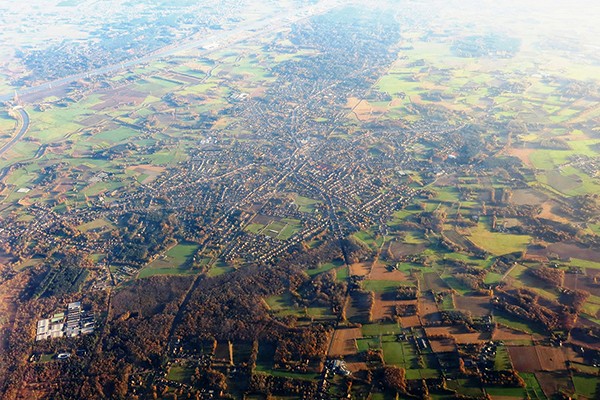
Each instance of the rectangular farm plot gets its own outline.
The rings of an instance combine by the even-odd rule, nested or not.
[[[317,267],[319,268],[310,269],[306,270],[306,273],[310,276],[315,276],[321,273],[326,272],[332,269],[337,268],[338,268],[344,265],[343,261],[339,260],[334,260],[334,261],[326,263],[321,264]],[[339,273],[338,271],[338,275],[339,277]]]
[[[419,314],[424,324],[429,323],[437,323],[441,321],[441,316],[439,312],[438,307],[430,293],[421,295],[418,301],[419,307]]]
[[[437,292],[450,289],[450,286],[444,281],[440,277],[437,273],[433,272],[423,273],[423,279],[422,290],[433,290]]]
[[[543,392],[547,398],[552,398],[554,393],[565,392],[572,392],[576,391],[568,374],[564,373],[552,372],[539,372],[535,374],[535,376]]]
[[[350,271],[350,275],[357,276],[368,276],[371,269],[369,265],[369,263],[365,262],[362,263],[355,263],[350,265],[349,267]]]
[[[402,241],[392,240],[387,246],[387,253],[392,259],[399,260],[404,256],[415,254],[419,254],[426,249],[426,245],[423,243],[407,243],[406,239]]]
[[[499,371],[508,370],[512,370],[512,365],[511,361],[510,356],[506,347],[504,346],[498,346],[496,356],[494,362],[494,368]]]
[[[109,221],[105,219],[100,218],[78,226],[78,229],[83,232],[91,232],[89,231],[98,232],[103,232],[113,230],[117,228]]]
[[[183,243],[175,246],[169,250],[162,256],[145,267],[141,270],[138,277],[143,278],[155,275],[185,275],[195,273],[195,271],[187,266],[185,266],[198,249],[198,245],[189,243]]]
[[[453,352],[456,350],[456,344],[454,340],[450,338],[446,338],[442,339],[431,339],[429,340],[432,351],[436,353]]]
[[[513,329],[500,325],[498,325],[493,334],[492,340],[502,341],[506,343],[521,344],[532,344],[532,335],[524,332]]]
[[[382,280],[366,280],[362,282],[362,286],[364,290],[373,291],[378,293],[382,293],[386,292],[389,293],[393,293],[400,286],[414,286],[413,282],[398,282]]]
[[[489,227],[488,221],[483,217],[476,228],[471,228],[468,239],[477,246],[495,255],[502,255],[526,250],[527,246],[531,241],[531,237],[527,235],[519,235],[496,232],[492,232]]]
[[[489,315],[491,311],[490,302],[490,298],[486,296],[464,296],[454,295],[454,304],[456,309],[459,310],[469,311],[473,316],[479,317]]]
[[[592,399],[598,399],[600,396],[600,385],[599,380],[597,376],[579,374],[575,374],[572,378],[573,383],[577,394],[591,400]]]
[[[514,367],[517,371],[521,372],[525,372],[532,373],[541,370],[541,364],[534,346],[509,346],[507,348]]]
[[[566,360],[565,355],[562,348],[558,347],[539,346],[535,346],[538,356],[540,361],[541,369],[545,371],[555,371],[566,370]]]
[[[147,184],[151,182],[157,178],[163,171],[164,173],[165,168],[157,166],[151,165],[139,165],[135,166],[126,167],[128,171],[132,171],[136,175],[136,179],[143,184]]]
[[[397,341],[395,336],[384,336],[382,339],[382,347],[384,359],[384,362],[389,365],[395,365],[406,369],[410,369],[416,356],[414,351],[409,343]]]
[[[368,323],[370,320],[370,315],[371,303],[370,296],[369,292],[356,291],[352,291],[348,297],[345,307],[345,311],[346,319],[351,322],[356,323]]]
[[[302,224],[299,220],[288,218],[281,218],[262,215],[257,215],[245,229],[248,232],[268,236],[275,239],[283,240],[287,240],[302,229]]]
[[[307,213],[314,213],[316,208],[315,208],[318,204],[322,203],[321,201],[312,199],[307,197],[299,196],[301,195],[296,195],[294,198],[294,203],[299,207],[299,211]]]
[[[290,315],[295,315],[300,316],[304,314],[304,310],[295,304],[295,300],[292,294],[288,291],[282,293],[284,294],[269,297],[265,300],[270,309],[277,314],[281,316]]]
[[[473,332],[468,331],[464,326],[451,326],[449,327],[432,327],[424,328],[428,337],[452,337],[457,344],[483,343],[490,340],[491,335],[489,333]]]
[[[396,308],[402,305],[414,305],[416,310],[417,304],[417,300],[395,300],[395,293],[375,293],[373,304],[371,310],[372,321],[387,320],[392,320],[397,315]]]
[[[421,322],[418,315],[413,315],[415,316],[403,317],[399,317],[399,321],[402,327],[405,328],[412,328],[421,326]]]
[[[408,277],[402,272],[398,270],[393,266],[387,265],[381,262],[375,262],[372,267],[369,275],[369,279],[374,280],[382,280],[394,282],[404,282],[408,280]]]
[[[329,354],[330,357],[337,357],[355,354],[357,351],[357,345],[356,340],[362,337],[362,331],[358,328],[351,328],[347,329],[337,329],[334,333],[333,340]]]
[[[367,337],[377,336],[384,335],[393,335],[401,333],[402,329],[397,323],[387,323],[383,324],[369,324],[363,325],[361,329],[364,336]]]

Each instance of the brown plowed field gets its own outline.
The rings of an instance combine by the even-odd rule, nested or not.
[[[538,356],[542,370],[547,371],[558,371],[566,369],[566,361],[564,353],[562,348],[558,347],[535,346]]]
[[[525,372],[532,373],[541,370],[541,366],[539,358],[536,350],[534,346],[508,346],[507,348],[514,367],[517,371],[521,372]]]
[[[561,389],[565,389],[570,392],[574,392],[574,388],[572,384],[571,380],[566,373],[546,372],[535,373],[535,375],[538,381],[542,390],[547,397],[550,398],[556,393],[560,393]]]
[[[426,334],[429,336],[450,335],[453,337],[457,344],[461,344],[478,343],[489,341],[491,335],[488,333],[482,333],[478,332],[472,333],[467,331],[464,327],[458,326],[452,326],[450,327],[431,327],[425,328]]]
[[[394,269],[390,271],[387,266],[376,261],[372,267],[369,275],[369,279],[376,280],[383,280],[399,282],[406,281],[408,280],[407,276],[402,272]]]
[[[370,268],[368,264],[366,263],[356,263],[350,265],[350,273],[351,275],[364,276],[368,275]]]
[[[355,373],[362,370],[367,370],[368,368],[367,364],[363,362],[347,362],[346,364],[347,368],[350,372]]]
[[[578,244],[570,243],[561,242],[557,243],[552,243],[547,246],[548,247],[543,249],[533,248],[529,248],[527,252],[534,255],[547,257],[549,254],[553,253],[557,254],[562,259],[575,258],[593,261],[596,262],[600,262],[600,250],[592,248],[587,248],[576,245]]]
[[[456,349],[456,345],[453,339],[430,339],[430,343],[432,351],[437,353],[444,352],[454,352]]]
[[[533,168],[533,164],[530,159],[530,155],[533,153],[534,149],[524,148],[510,148],[507,152],[508,155],[513,156],[518,158],[522,161],[524,165],[528,167]]]
[[[420,296],[419,300],[419,312],[421,319],[424,324],[428,323],[439,322],[441,321],[441,317],[438,310],[437,304],[433,300],[431,294]]]
[[[333,341],[329,354],[329,356],[333,357],[337,357],[349,355],[356,353],[356,343],[355,339],[363,337],[360,328],[349,328],[347,329],[339,329],[334,332]]]
[[[414,254],[418,254],[426,249],[426,245],[422,244],[405,243],[398,241],[393,241],[388,244],[389,253],[391,253],[392,258],[397,260],[401,258],[400,257]]]
[[[532,340],[532,335],[506,327],[502,326],[498,326],[493,335],[493,340],[510,341],[521,341]]]
[[[440,277],[437,273],[433,272],[428,272],[423,275],[423,286],[422,290],[433,290],[437,292],[450,289],[450,288]]]
[[[374,302],[371,312],[373,321],[376,321],[386,319],[393,319],[395,315],[395,309],[396,305],[407,304],[416,304],[418,300],[388,300],[389,295],[387,295],[384,293],[375,293]]]
[[[592,270],[588,269],[588,275],[576,274],[565,274],[564,282],[564,286],[568,288],[573,290],[578,289],[585,290],[589,292],[595,296],[600,296],[600,285],[594,284],[593,279],[589,275],[589,271],[593,272],[600,273],[600,271],[596,270]]]
[[[490,298],[483,296],[460,296],[456,295],[458,296],[454,296],[454,300],[455,308],[459,310],[466,310],[471,312],[473,316],[479,317],[490,314],[490,310],[491,310],[489,302]]]
[[[415,316],[405,317],[401,317],[399,318],[401,326],[404,328],[417,327],[421,325],[419,317],[416,314]]]

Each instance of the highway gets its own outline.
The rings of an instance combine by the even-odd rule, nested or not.
[[[338,0],[330,0],[316,6],[310,6],[284,14],[279,15],[228,31],[216,33],[202,38],[164,47],[156,51],[138,58],[125,61],[86,71],[33,86],[16,90],[19,96],[33,94],[70,84],[75,81],[89,77],[103,75],[127,69],[131,67],[150,62],[189,50],[203,48],[199,55],[207,54],[255,36],[275,31],[293,23],[312,16],[323,13],[336,7],[340,4]],[[11,100],[15,93],[0,94],[0,102]]]
[[[29,116],[25,110],[21,108],[17,108],[19,109],[15,109],[19,114],[20,124],[20,128],[16,135],[7,143],[0,148],[0,157],[6,152],[24,136],[27,132],[29,128],[30,124],[30,120]]]

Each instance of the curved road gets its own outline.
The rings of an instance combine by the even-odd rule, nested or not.
[[[20,129],[14,137],[10,141],[0,148],[0,157],[6,152],[24,136],[27,132],[29,128],[30,124],[30,120],[29,116],[25,110],[21,108],[15,110],[18,111],[20,116],[20,121],[21,125]]]

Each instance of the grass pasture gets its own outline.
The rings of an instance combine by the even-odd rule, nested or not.
[[[518,319],[502,310],[494,310],[494,318],[497,323],[501,324],[517,331],[518,331],[530,334],[537,334],[541,335],[545,334],[545,333],[541,326],[536,325],[528,321],[522,319]]]
[[[302,229],[302,224],[300,220],[289,218],[279,218],[260,215],[257,215],[245,229],[248,232],[255,234],[268,236],[274,239],[283,240],[283,241],[287,240]]]
[[[362,326],[361,330],[364,337],[373,337],[383,335],[393,335],[398,334],[402,332],[402,328],[396,323],[383,323],[379,324],[366,324]]]
[[[282,316],[289,315],[295,315],[300,316],[304,314],[304,310],[294,306],[294,298],[292,294],[288,291],[282,293],[284,294],[269,297],[265,299],[266,302],[270,309],[278,315]]]
[[[194,369],[178,364],[170,366],[166,379],[182,383],[191,384],[191,379],[194,373]]]
[[[410,282],[398,282],[383,280],[363,280],[362,285],[363,289],[367,291],[371,291],[379,293],[389,293],[393,292],[400,286],[410,286],[414,285]]]
[[[188,262],[198,249],[197,244],[184,243],[176,245],[170,249],[161,257],[149,264],[140,271],[137,278],[143,278],[156,275],[187,275],[197,273],[186,265]]]
[[[84,232],[96,231],[97,232],[104,232],[112,230],[116,228],[111,222],[105,219],[100,218],[78,226],[77,228],[81,231]]]
[[[12,136],[17,125],[17,121],[10,116],[7,111],[0,110],[0,144],[3,143],[2,139],[4,135]]]
[[[294,203],[299,207],[299,211],[307,213],[314,213],[316,209],[316,205],[317,205],[323,202],[320,201],[298,195],[295,195],[293,199]]]
[[[491,232],[487,224],[487,220],[482,218],[482,220],[477,227],[471,229],[469,239],[477,246],[486,250],[495,255],[502,255],[526,250],[527,246],[531,241],[531,237],[527,235],[519,235],[496,232]]]
[[[533,373],[519,373],[519,376],[525,381],[526,387],[525,386],[526,393],[529,398],[533,400],[546,400],[547,398],[543,392],[541,387],[536,377]]]
[[[324,272],[328,271],[332,269],[340,267],[344,265],[343,261],[339,260],[334,260],[334,261],[326,263],[320,264],[318,268],[305,270],[307,274],[312,277]],[[337,274],[339,278],[340,273],[338,272]]]
[[[582,396],[588,399],[595,399],[599,398],[600,392],[600,381],[597,376],[578,374],[574,374],[572,377],[573,384],[574,384],[577,395]]]

